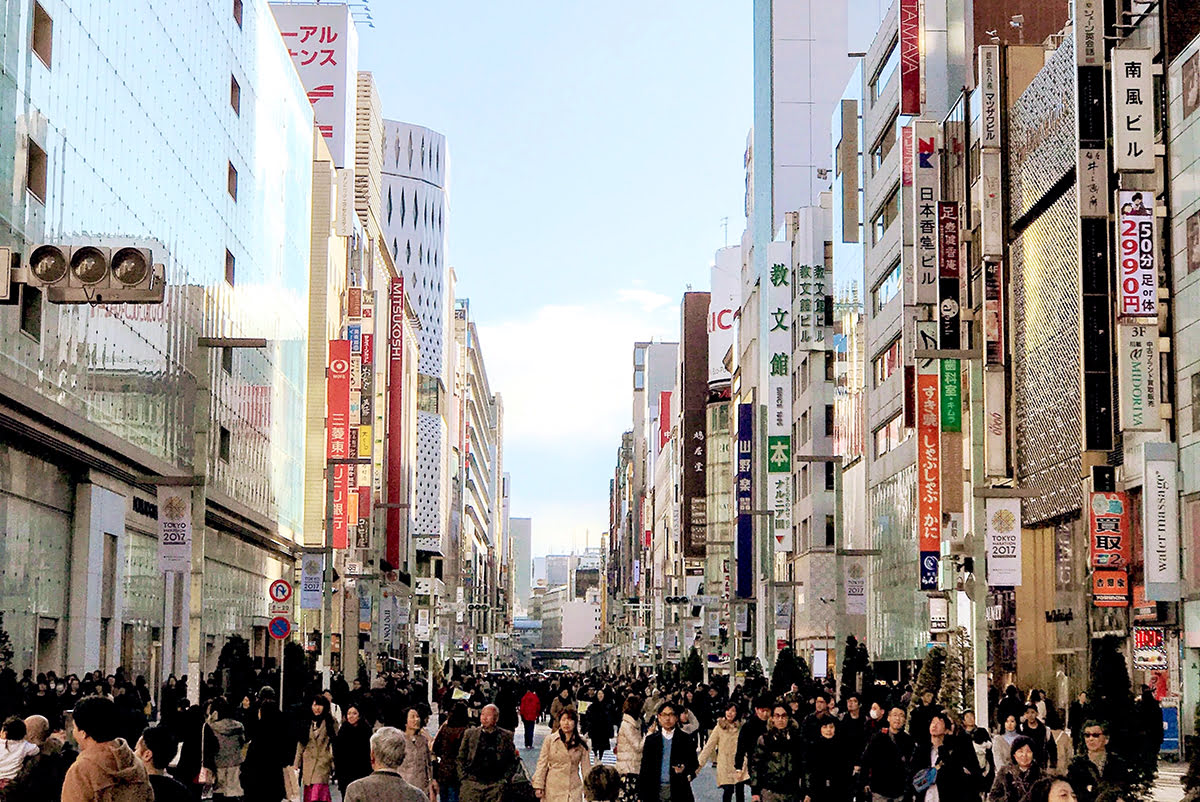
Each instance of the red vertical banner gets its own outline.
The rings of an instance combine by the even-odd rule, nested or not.
[[[659,451],[663,448],[670,439],[671,435],[671,416],[670,412],[672,395],[670,391],[662,391],[659,396]]]
[[[904,115],[920,116],[922,109],[921,74],[921,26],[919,0],[900,0],[899,17],[899,61],[900,83],[900,113]]]
[[[1128,510],[1128,500],[1125,492],[1092,492],[1090,496],[1089,532],[1091,567],[1098,570],[1109,569],[1129,569],[1132,555]]]
[[[398,507],[403,502],[404,438],[403,427],[404,409],[403,388],[404,318],[404,278],[400,276],[391,280],[389,291],[388,344],[388,428],[386,440],[387,469],[386,478],[387,515],[386,536],[386,558],[395,570],[400,568],[400,544],[402,515],[405,511]]]
[[[913,130],[912,126],[904,126],[901,130],[901,142],[902,150],[901,154],[902,166],[902,185],[907,187],[913,185],[913,165],[914,161],[913,140]]]
[[[327,460],[344,460],[350,458],[349,447],[350,432],[348,423],[350,396],[350,340],[331,340],[329,344],[329,360],[327,372]],[[348,490],[348,464],[332,465],[332,477],[327,476],[327,481],[332,481],[334,493],[332,539],[334,548],[347,548],[347,520],[346,497]]]
[[[940,559],[942,518],[940,484],[941,472],[940,451],[939,375],[935,373],[918,373],[916,380],[917,410],[917,446],[918,546],[920,554],[920,586],[923,591],[937,589],[937,576]]]

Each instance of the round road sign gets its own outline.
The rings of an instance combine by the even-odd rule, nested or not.
[[[271,619],[268,625],[268,629],[271,636],[276,639],[283,639],[287,638],[291,631],[291,622],[285,617],[280,616]]]
[[[284,602],[290,599],[293,591],[292,586],[289,582],[283,579],[277,579],[270,584],[269,589],[269,595],[272,600],[276,602]]]

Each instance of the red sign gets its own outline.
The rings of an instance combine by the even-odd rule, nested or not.
[[[350,384],[350,340],[331,340],[329,344],[329,363],[327,374],[327,460],[344,460],[350,458],[350,428],[348,424]],[[332,478],[327,477],[327,481],[333,480],[334,503],[332,513],[332,539],[334,548],[345,548],[347,523],[345,498],[347,490],[347,465],[332,465]]]
[[[359,287],[349,287],[347,290],[347,296],[348,318],[361,318],[362,300],[362,289]]]
[[[1125,570],[1095,570],[1093,574],[1093,601],[1095,607],[1128,607],[1128,579]]]
[[[940,553],[941,530],[940,461],[939,374],[922,374],[917,375],[916,384],[918,529],[918,550],[922,553]]]
[[[403,474],[404,458],[403,422],[404,416],[403,382],[404,326],[404,278],[401,276],[391,279],[389,297],[388,342],[388,410],[386,494],[388,503],[386,533],[386,559],[395,569],[400,567],[400,546],[402,511],[399,506],[403,501],[404,478]]]
[[[671,392],[667,391],[659,394],[659,449],[661,450],[671,438],[671,418],[670,414],[671,400]]]
[[[1089,532],[1091,567],[1097,569],[1127,569],[1131,561],[1131,546],[1128,515],[1128,500],[1124,492],[1092,492],[1090,496],[1090,521]]]
[[[900,114],[918,116],[922,111],[920,32],[921,32],[919,0],[900,0],[899,17]]]

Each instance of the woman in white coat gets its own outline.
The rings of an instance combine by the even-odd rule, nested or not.
[[[615,752],[617,770],[621,776],[621,790],[618,798],[619,802],[639,802],[638,783],[644,737],[640,722],[640,716],[642,709],[642,700],[632,694],[626,700],[623,707],[623,716],[619,727]]]
[[[742,802],[744,798],[744,789],[742,784],[748,780],[748,773],[735,764],[738,738],[741,727],[740,712],[737,703],[731,702],[726,705],[722,716],[714,727],[698,758],[699,766],[704,766],[715,756],[717,761],[716,780],[723,793],[723,802],[731,802],[736,796],[737,802]]]
[[[542,747],[532,781],[536,796],[548,802],[583,802],[583,779],[591,770],[591,759],[588,746],[579,733],[578,715],[575,709],[568,707],[561,712],[558,722],[558,729],[547,736]]]

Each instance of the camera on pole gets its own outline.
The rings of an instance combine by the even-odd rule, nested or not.
[[[162,304],[165,294],[165,267],[161,264],[154,264],[154,249],[137,244],[34,244],[30,250],[27,264],[13,270],[15,281],[39,288],[50,303],[72,304],[131,303]]]

